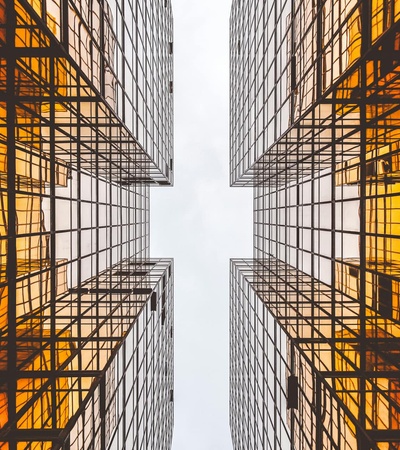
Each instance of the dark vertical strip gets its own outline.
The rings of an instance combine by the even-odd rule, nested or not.
[[[322,406],[322,384],[319,376],[315,376],[315,404],[316,420],[315,427],[316,431],[315,442],[315,449],[324,449],[323,434],[323,426],[322,413],[323,415]]]
[[[104,99],[105,97],[105,78],[106,64],[107,64],[105,56],[105,43],[104,39],[105,25],[105,19],[106,17],[104,12],[105,4],[103,0],[99,0],[100,8],[100,40],[99,44],[100,48],[100,92]]]
[[[69,0],[62,0],[61,9],[61,40],[64,47],[68,52],[69,48]]]
[[[56,307],[57,285],[56,250],[56,174],[55,151],[55,78],[56,74],[55,69],[55,65],[59,61],[53,56],[49,58],[50,66],[50,125],[49,129],[50,147],[50,290],[50,358],[51,376],[50,380],[51,398],[51,428],[57,428],[57,394],[56,390],[57,384],[57,368],[56,364],[57,360],[56,343]]]
[[[17,377],[16,372],[17,368],[16,335],[16,282],[17,270],[16,237],[16,194],[15,190],[16,182],[16,163],[15,159],[16,151],[15,147],[16,125],[16,94],[18,87],[16,84],[15,72],[16,68],[15,37],[16,29],[16,14],[13,0],[6,0],[6,56],[7,70],[6,74],[7,110],[7,186],[8,218],[7,265],[8,297],[8,341],[7,345],[8,373],[8,416],[11,432],[9,443],[9,450],[16,450],[16,442],[13,438],[13,432],[16,428],[16,409]]]
[[[295,430],[296,432],[296,421],[295,412],[292,408],[290,411],[289,424],[291,450],[294,450],[294,444],[296,441]],[[288,348],[289,352],[288,358],[290,361],[290,373],[295,375],[296,373],[296,349],[293,341],[291,339],[288,344]]]
[[[94,146],[95,153],[94,157],[95,161],[95,169],[94,173],[95,177],[95,187],[96,191],[95,196],[95,237],[96,235],[95,249],[93,249],[93,242],[91,242],[91,252],[95,251],[95,274],[97,287],[99,287],[100,259],[100,232],[99,228],[100,220],[100,206],[99,208],[100,196],[99,191],[100,187],[100,183],[99,179],[100,173],[99,167],[100,163],[100,157],[99,159],[101,138],[99,135],[99,128],[96,126],[95,137],[95,148]],[[95,301],[96,309],[96,329],[99,329],[101,321],[99,295],[97,292]],[[95,112],[96,123],[100,123],[99,116],[99,105],[96,101]],[[98,341],[97,346],[101,345]],[[92,196],[91,200],[93,200]]]
[[[166,293],[168,284],[167,282],[166,273],[164,273],[164,275],[162,279],[162,300],[161,313],[162,325],[166,324],[165,323],[166,317]]]
[[[331,287],[330,291],[331,297],[331,336],[335,336],[337,331],[336,318],[336,240],[336,154],[337,150],[336,145],[336,111],[337,105],[335,100],[337,96],[336,92],[334,90],[333,101],[331,108],[332,119],[331,126],[332,139],[331,156],[331,175],[330,179],[331,189],[331,222],[330,241],[331,281]],[[336,352],[331,350],[331,366],[334,372],[336,366]],[[334,341],[334,345],[336,348],[336,341]],[[343,203],[341,201],[340,206],[342,207]],[[339,188],[343,191],[343,187]],[[341,251],[341,259],[343,255]],[[342,215],[342,222],[343,220],[343,213]]]
[[[295,0],[291,0],[291,8],[290,21],[289,25],[290,29],[288,35],[290,35],[290,58],[291,81],[290,104],[290,123],[293,123],[295,119],[295,107],[296,99],[297,91],[296,93],[297,77],[296,70],[297,64],[296,59],[295,24],[295,7],[296,5]]]
[[[108,372],[113,369],[109,369],[102,377],[100,383],[99,389],[99,393],[100,399],[99,398],[100,406],[100,433],[101,449],[106,449],[106,411],[107,407],[106,402],[106,384],[107,376]],[[122,346],[125,348],[125,345]]]
[[[76,237],[76,284],[79,289],[82,285],[82,244],[81,227],[82,221],[81,216],[82,212],[81,193],[81,176],[82,178],[81,169],[82,165],[81,156],[81,137],[82,133],[81,126],[81,91],[83,90],[81,87],[81,77],[77,74],[76,86],[77,93],[76,112],[77,116],[76,127],[76,161],[77,167],[76,176],[77,180],[76,203],[77,214]],[[80,292],[77,297],[77,313],[78,317],[76,331],[77,329],[77,339],[79,343],[82,342],[82,295]],[[78,383],[78,390],[81,402],[83,399],[82,380],[80,376]],[[79,351],[78,362],[78,370],[84,370],[81,353]]]
[[[260,233],[259,234],[258,225],[258,218],[259,212],[257,209],[257,186],[254,186],[253,189],[253,258],[257,259],[257,247],[258,249],[257,243],[258,237]]]
[[[366,99],[367,71],[366,62],[362,61],[360,69],[361,85],[360,110],[360,211],[360,295],[359,299],[360,309],[359,314],[360,366],[359,368],[360,374],[365,372],[367,367],[366,354],[366,159],[367,137],[367,110]],[[361,8],[361,21],[362,37],[361,46],[362,55],[366,54],[370,47],[371,40],[370,33],[370,6],[369,2],[363,2]],[[367,407],[366,390],[367,389],[365,377],[359,377],[359,397],[360,401],[359,408],[359,423],[362,429],[366,430],[366,411]],[[368,443],[364,441],[364,436],[360,436],[358,439],[359,448],[367,448]]]
[[[316,163],[321,155],[316,156],[316,152],[319,150],[318,141],[315,131],[315,124],[317,123],[318,119],[316,112],[316,108],[313,108],[312,114],[312,118],[311,147],[311,206],[310,204],[311,212],[311,240],[310,244],[311,258],[311,304],[312,326],[312,332],[313,338],[317,332],[315,320],[318,316],[319,298],[316,288],[315,278],[317,274],[315,269],[316,249],[315,243],[317,235],[319,240],[319,232],[316,225],[317,220],[315,211],[318,207],[315,203],[315,177],[320,167],[316,168]],[[318,355],[313,354],[313,359]],[[319,253],[319,244],[317,250]],[[319,254],[317,258],[320,258]],[[320,276],[319,272],[317,276]]]
[[[316,84],[315,82],[316,97],[312,100],[320,99],[322,95],[323,66],[323,56],[322,52],[323,48],[323,22],[324,18],[323,15],[323,11],[322,0],[317,0],[316,22],[316,43],[315,41],[316,49]]]

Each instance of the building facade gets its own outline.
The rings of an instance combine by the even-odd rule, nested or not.
[[[399,199],[399,75],[400,3],[396,1],[278,0],[271,2],[233,1],[231,16],[231,185],[248,186],[254,189],[254,259],[231,261],[231,430],[235,449],[327,449],[394,450],[400,448],[400,354],[399,257],[400,229],[397,203]]]
[[[149,258],[149,198],[151,185],[171,185],[173,181],[173,57],[172,12],[170,1],[92,0],[2,0],[0,4],[0,259],[0,449],[36,449],[171,449],[173,423],[173,264],[171,260]]]

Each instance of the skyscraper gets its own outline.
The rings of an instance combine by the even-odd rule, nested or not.
[[[323,0],[285,1],[233,0],[231,16],[231,185],[250,186],[254,191],[254,259],[231,261],[231,328],[230,417],[234,449],[396,450],[400,448],[400,353],[399,258],[400,228],[398,212],[400,172],[399,97],[400,2],[381,0],[365,1]]]
[[[1,201],[0,250],[0,449],[167,449],[171,448],[173,419],[173,265],[171,260],[149,258],[149,186],[173,184],[173,135],[172,13],[170,1],[60,0],[1,0],[0,5],[0,194]]]

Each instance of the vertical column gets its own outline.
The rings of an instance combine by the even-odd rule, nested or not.
[[[14,0],[6,0],[6,53],[7,67],[6,71],[7,117],[7,184],[8,190],[7,199],[8,205],[7,228],[7,267],[8,297],[8,333],[7,360],[8,382],[7,386],[8,408],[8,419],[11,430],[15,430],[17,425],[14,423],[16,416],[17,371],[16,336],[16,286],[17,266],[16,243],[16,195],[15,191],[16,179],[16,144],[15,140],[16,132],[16,111],[15,80],[16,58],[15,40],[16,26],[16,16]],[[16,450],[16,441],[15,432],[12,431],[9,443],[9,450]]]

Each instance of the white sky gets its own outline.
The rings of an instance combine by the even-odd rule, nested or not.
[[[229,426],[229,257],[252,257],[252,189],[229,188],[229,16],[231,0],[203,0],[197,3],[184,0],[173,0],[174,22],[175,92],[175,157],[174,162],[175,188],[152,188],[151,193],[151,256],[156,257],[174,257],[175,264],[175,417],[173,450],[232,450]]]

